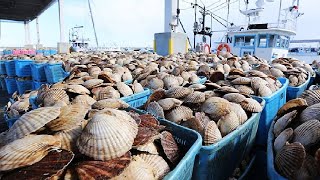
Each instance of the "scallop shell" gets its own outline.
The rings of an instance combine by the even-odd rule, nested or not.
[[[273,134],[274,132],[275,137],[277,137],[291,122],[296,116],[298,112],[295,110],[293,111],[288,113],[284,115],[278,119],[277,120],[274,125]]]
[[[201,90],[206,89],[206,86],[202,84],[193,84],[188,87],[189,88],[190,88],[194,90]]]
[[[159,105],[164,109],[162,110],[169,110],[175,107],[180,106],[183,102],[183,101],[173,98],[164,98],[166,99],[162,99],[158,101]]]
[[[239,85],[234,87],[238,90],[239,90],[239,93],[247,94],[252,95],[250,94],[254,94],[254,92],[251,87],[250,87],[243,85]]]
[[[319,120],[310,120],[306,122],[305,122],[299,126],[295,129],[294,130],[294,136],[292,141],[294,142],[298,142],[307,147],[316,143],[320,140],[320,124]]]
[[[162,157],[158,155],[146,154],[140,154],[136,156],[140,157],[143,160],[150,166],[152,167],[152,171],[154,172],[154,175],[156,179],[163,179],[164,176],[169,173],[170,169],[169,165],[167,163]]]
[[[136,156],[132,158],[132,160],[127,168],[118,176],[112,178],[111,180],[122,180],[126,179],[139,180],[155,180],[154,173],[152,170],[152,167],[139,157]]]
[[[232,81],[233,84],[238,85],[250,85],[251,83],[251,79],[246,77],[241,77],[237,78],[233,80]]]
[[[84,129],[77,142],[77,147],[81,153],[93,158],[96,160],[100,160],[104,161],[120,157],[130,150],[138,131],[138,126],[135,122],[128,114],[126,118],[120,118],[116,116],[123,114],[118,110],[112,110],[115,112],[120,114],[105,113],[101,114],[99,113],[95,115],[88,123]]]
[[[264,85],[263,85],[261,86],[257,89],[257,91],[258,95],[262,97],[264,97],[272,95],[272,93],[273,93],[271,89]]]
[[[218,97],[210,97],[202,104],[201,109],[204,112],[208,114],[209,114],[212,119],[217,121],[223,116],[229,113],[230,111],[230,102],[222,98]]]
[[[296,179],[316,179],[318,175],[319,167],[317,163],[314,158],[310,155],[307,154],[302,166],[298,171],[296,174]]]
[[[179,82],[177,78],[176,77],[171,75],[168,75],[163,78],[164,86],[166,89],[170,89],[170,88],[179,86]]]
[[[251,70],[247,73],[251,76],[263,78],[266,78],[268,76],[264,73],[256,70]]]
[[[225,78],[224,74],[222,74],[224,73],[220,71],[216,71],[212,73],[211,74],[211,75],[209,79],[211,82],[215,83],[219,81],[220,80],[224,80]]]
[[[52,88],[48,90],[45,94],[43,100],[43,104],[45,107],[52,106],[59,101],[66,102],[64,103],[69,104],[69,97],[65,91],[61,89],[52,89]]]
[[[97,179],[109,179],[113,177],[117,176],[123,172],[129,165],[131,161],[131,154],[132,153],[128,152],[122,156],[111,160],[105,161],[84,161],[79,163],[76,168],[77,173],[80,180]]]
[[[232,87],[228,86],[223,86],[219,88],[215,91],[226,93],[239,93],[239,90],[236,89]]]
[[[26,112],[29,108],[30,104],[29,102],[29,98],[25,99],[22,99],[13,103],[10,107],[10,109],[13,109],[19,112]]]
[[[300,115],[300,120],[301,122],[305,122],[313,119],[320,119],[320,103],[307,107],[305,110],[304,109]]]
[[[307,102],[304,99],[300,98],[296,98],[291,100],[286,103],[278,110],[277,115],[279,117],[283,116],[285,114],[294,110],[298,110],[300,111],[304,109],[308,106]]]
[[[248,117],[246,113],[239,104],[234,103],[230,103],[230,110],[236,114],[239,120],[240,125],[241,124],[245,123],[248,119]]]
[[[320,103],[320,90],[307,90],[303,92],[300,96],[300,98],[301,98],[305,99],[308,105],[310,106],[315,104]]]
[[[49,150],[57,148],[60,148],[61,145],[59,139],[57,139],[52,136],[48,135],[30,135],[20,139],[18,139],[0,148],[0,171],[5,171],[14,169],[26,166],[31,165],[39,161],[48,154]]]
[[[9,130],[6,137],[7,142],[11,142],[18,139],[23,138],[23,137],[32,133],[38,130],[44,126],[49,122],[53,120],[59,116],[60,112],[60,108],[54,107],[42,107],[44,108],[39,108],[26,113],[19,118],[13,125]]]
[[[97,109],[101,109],[99,110],[106,108],[111,108],[116,109],[121,108],[119,109],[128,108],[129,106],[129,104],[128,104],[122,100],[120,99],[103,99],[98,101],[92,105],[92,108]]]
[[[166,156],[173,164],[177,164],[180,158],[180,151],[178,146],[171,133],[167,131],[163,131],[161,134],[162,136],[160,140],[165,154]]]
[[[82,125],[80,124],[81,125],[76,125],[76,126],[68,130],[60,131],[53,135],[57,138],[60,139],[61,143],[61,148],[64,149],[74,152],[76,152],[78,151],[76,146],[76,142],[82,131]]]
[[[186,103],[201,103],[205,101],[206,100],[205,98],[205,94],[202,92],[196,91],[186,96],[183,101]]]
[[[213,91],[206,91],[204,93],[205,95],[205,99],[209,99],[211,97],[216,97],[220,96],[218,95]]]
[[[260,106],[259,102],[251,98],[246,98],[245,100],[240,103],[241,107],[246,111],[251,112],[261,112],[263,109],[261,105]]]
[[[119,90],[120,94],[122,94],[124,96],[129,96],[133,94],[133,92],[131,88],[123,82],[118,82],[117,85],[117,89]]]
[[[279,69],[275,68],[271,68],[270,71],[272,75],[272,76],[277,77],[284,77],[284,76],[283,72]]]
[[[298,79],[296,76],[292,75],[290,75],[288,79],[289,79],[289,86],[293,86],[293,87],[298,85],[299,80]]]
[[[287,143],[292,139],[293,135],[293,130],[292,128],[288,128],[286,129],[279,134],[278,137],[275,138],[274,145],[274,149],[276,153],[280,151],[285,144]]]
[[[151,114],[156,117],[164,118],[164,112],[163,108],[159,105],[160,104],[156,102],[152,102],[150,103],[149,103],[146,110]]]
[[[165,95],[165,91],[163,89],[159,89],[155,91],[149,96],[149,97],[147,101],[144,106],[145,108],[146,109],[149,104],[150,103],[154,101],[158,101],[164,97]]]
[[[178,124],[180,124],[181,121],[187,121],[187,120],[192,118],[193,116],[193,112],[189,107],[183,106],[178,106],[180,107],[176,107],[171,111],[165,115],[166,119],[170,121],[174,122]]]
[[[170,89],[165,91],[165,96],[171,98],[175,98],[180,99],[178,98],[183,98],[192,93],[193,91],[193,89],[186,88],[182,87],[172,87],[174,88],[170,88]]]
[[[79,85],[84,83],[84,81],[80,78],[75,78],[77,79],[67,80],[66,83],[68,83],[70,85]]]
[[[117,99],[120,98],[120,93],[112,87],[110,86],[106,86],[108,87],[103,87],[97,94],[96,99],[99,100],[111,98]]]
[[[70,105],[63,108],[61,108],[61,112],[58,118],[51,121],[46,124],[46,128],[47,127],[52,131],[60,131],[67,130],[71,129],[80,124],[81,124],[81,119],[82,121],[85,117],[89,109],[87,106],[84,106],[80,104],[73,104],[75,105]]]
[[[138,134],[136,136],[134,140],[133,146],[138,146],[150,143],[154,141],[155,139],[159,139],[160,135],[158,131],[155,129],[147,127],[143,127],[139,126],[138,130]]]
[[[122,75],[122,80],[125,81],[132,80],[133,78],[131,73],[127,71]]]
[[[222,97],[225,99],[231,102],[239,103],[246,99],[247,98],[243,95],[238,93],[230,93],[226,94]]]
[[[66,90],[70,92],[72,92],[78,94],[90,94],[90,91],[88,89],[81,85],[67,85],[67,89]]]
[[[229,113],[225,115],[220,118],[217,124],[221,133],[221,134],[223,137],[225,136],[237,128],[240,124],[238,117],[233,111],[230,111]]]
[[[164,87],[164,83],[161,79],[157,78],[151,78],[153,79],[149,80],[148,85],[149,88],[154,90],[161,89]]]
[[[86,81],[82,84],[82,85],[88,89],[91,89],[100,85],[104,82],[103,81],[102,79],[91,79]]]
[[[77,96],[73,99],[72,104],[79,104],[86,105],[91,107],[91,105],[92,105],[97,101],[88,95],[79,95]]]
[[[144,152],[146,152],[152,154],[159,154],[157,148],[157,146],[153,143],[155,142],[151,142],[149,143],[145,143],[147,144],[140,145],[136,147],[132,147],[135,148],[139,151]]]
[[[302,167],[306,154],[305,150],[302,144],[298,143],[294,143],[286,145],[276,154],[275,160],[275,164],[276,168],[280,175],[281,175],[287,178],[294,179],[296,172]]]
[[[135,81],[132,86],[132,89],[134,93],[139,93],[144,91],[144,89],[141,84],[136,81]]]
[[[53,150],[48,153],[44,158],[34,164],[30,166],[13,171],[9,173],[2,177],[2,179],[54,179],[58,179],[62,176],[63,172],[73,159],[74,155],[72,152],[65,150]]]
[[[222,136],[220,131],[218,127],[214,121],[209,121],[206,127],[205,127],[203,139],[204,139],[204,144],[206,145],[210,145],[215,143],[222,139]]]

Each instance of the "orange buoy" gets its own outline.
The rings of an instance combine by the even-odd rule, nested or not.
[[[217,55],[219,55],[222,50],[225,49],[226,49],[227,52],[230,52],[231,51],[230,47],[227,43],[223,43],[219,45],[217,49]]]

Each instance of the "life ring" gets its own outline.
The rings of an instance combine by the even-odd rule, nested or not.
[[[208,44],[204,44],[203,51],[205,52],[207,51],[205,51],[207,47],[208,50],[208,54],[211,54],[211,49],[209,45]]]
[[[225,43],[223,43],[219,45],[217,49],[217,54],[218,56],[223,49],[226,49],[227,52],[230,52],[231,50],[229,45]]]

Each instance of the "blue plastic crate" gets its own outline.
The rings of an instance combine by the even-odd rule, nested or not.
[[[0,82],[2,91],[3,90],[7,90],[6,85],[5,78],[4,77],[0,77]]]
[[[31,65],[32,79],[35,81],[43,82],[46,81],[45,68],[45,67],[47,63],[32,63]]]
[[[37,100],[37,96],[30,96],[29,98],[29,102],[31,105],[32,109],[37,109],[38,107],[36,100]]]
[[[132,79],[130,80],[124,81],[124,83],[128,85],[128,84],[132,84],[133,80]]]
[[[199,76],[200,80],[198,82],[199,84],[203,84],[207,81],[207,77],[203,76]]]
[[[16,76],[15,65],[15,60],[6,60],[5,62],[5,66],[7,75],[12,77],[15,76]]]
[[[32,88],[33,90],[37,90],[42,86],[40,85],[47,84],[49,83],[45,82],[32,81]]]
[[[67,72],[62,68],[62,64],[61,63],[57,63],[55,64],[46,64],[45,68],[44,66],[46,78],[48,83],[53,84],[61,81],[70,74]]]
[[[43,50],[36,50],[36,54],[42,55],[43,54]]]
[[[310,79],[309,83],[307,87],[308,89],[312,84],[313,86],[313,83],[316,77],[316,74],[315,74],[311,76]]]
[[[50,56],[51,54],[50,55],[50,50],[43,50],[43,55],[46,56]]]
[[[50,55],[54,55],[58,53],[58,51],[54,49],[50,49]]]
[[[0,75],[6,75],[7,74],[6,71],[5,64],[5,60],[0,60]]]
[[[142,92],[138,93],[125,97],[119,98],[122,100],[128,103],[131,107],[135,107],[136,108],[140,107],[146,103],[148,99],[149,95],[150,97],[151,91],[148,89],[146,89]]]
[[[310,75],[308,75],[308,78],[306,82],[301,85],[297,87],[288,86],[287,91],[287,101],[294,99],[298,97],[307,89],[310,79]]]
[[[278,91],[269,96],[265,97],[260,97],[263,98],[266,102],[266,104],[264,110],[263,109],[259,123],[259,125],[256,140],[256,144],[266,148],[268,132],[269,129],[272,121],[276,115],[278,110],[286,103],[286,98],[287,88],[289,83],[288,79],[284,78],[279,78],[277,79],[281,82],[282,86]]]
[[[260,117],[262,113],[253,113],[252,115],[245,123],[216,143],[212,145],[208,146],[202,146],[196,158],[194,168],[193,179],[227,179],[232,175],[234,171],[240,164],[243,159],[249,152],[253,147],[258,127]],[[260,102],[264,107],[265,101],[261,98],[255,97],[256,100]]]
[[[32,81],[30,80],[16,80],[16,82],[19,94],[21,95],[25,93],[25,91],[30,90],[32,90]]]
[[[15,78],[10,77],[6,77],[8,78],[5,78],[5,81],[7,89],[8,94],[12,94],[18,90]]]
[[[31,70],[31,66],[29,65],[31,65],[33,61],[31,60],[15,60],[15,66],[16,76],[21,77],[31,77],[32,75]]]
[[[273,121],[270,128],[268,135],[268,139],[267,156],[267,170],[268,178],[271,180],[286,180],[288,179],[284,177],[279,174],[276,170],[274,164],[274,156],[273,145],[274,135],[273,133],[274,121]]]
[[[192,178],[193,169],[194,165],[195,158],[197,154],[198,153],[202,143],[202,139],[200,134],[199,133],[195,131],[176,124],[174,123],[161,118],[157,118],[160,122],[160,124],[166,126],[166,130],[172,133],[176,141],[181,149],[185,149],[186,153],[180,155],[183,155],[183,157],[173,170],[168,173],[163,179],[166,180],[188,180]],[[147,112],[139,110],[138,110],[134,108],[129,108],[129,110],[134,110],[140,114],[144,114]]]
[[[6,113],[4,116],[4,118],[9,129],[10,127],[11,129],[12,125],[20,118],[9,118]]]

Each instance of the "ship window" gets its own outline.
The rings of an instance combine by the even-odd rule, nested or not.
[[[266,47],[267,45],[267,35],[259,35],[259,42],[258,47]]]
[[[274,47],[275,41],[275,37],[277,36],[273,35],[269,35],[269,38],[268,47]]]
[[[244,36],[237,36],[239,37],[235,37],[235,47],[239,47],[244,46]]]
[[[255,38],[255,36],[245,36],[245,46],[254,46]]]
[[[235,42],[234,46],[237,47],[250,46],[254,46],[255,44],[255,36],[235,36]]]

